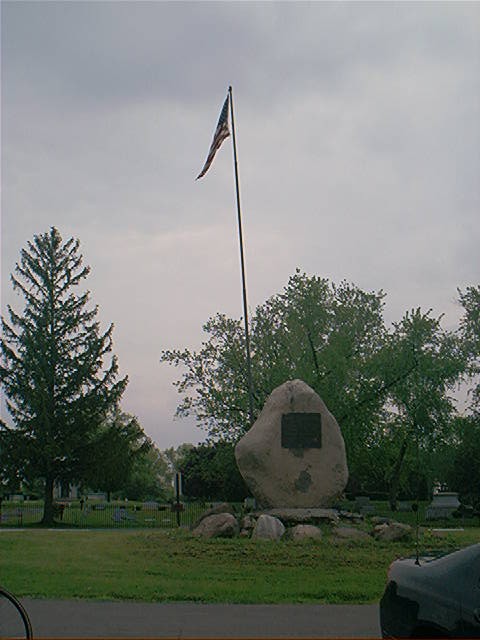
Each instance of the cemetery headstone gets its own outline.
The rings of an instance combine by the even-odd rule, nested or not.
[[[458,493],[449,492],[434,494],[432,502],[427,508],[425,514],[426,521],[427,520],[442,518],[449,518],[460,506],[460,502],[458,499]]]

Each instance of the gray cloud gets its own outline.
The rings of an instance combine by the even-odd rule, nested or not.
[[[15,300],[7,281],[21,248],[30,237],[56,224],[65,237],[79,237],[92,273],[89,284],[105,322],[115,321],[116,352],[131,381],[125,397],[125,409],[137,413],[149,433],[163,446],[204,437],[188,423],[171,423],[177,397],[170,385],[176,374],[158,363],[161,348],[200,345],[202,323],[218,310],[239,317],[241,309],[234,193],[230,143],[223,144],[208,175],[200,182],[193,181],[202,166],[229,82],[234,88],[251,307],[280,290],[296,267],[337,280],[346,278],[369,290],[384,289],[387,293],[386,318],[397,321],[405,310],[419,305],[446,313],[445,323],[452,327],[459,317],[455,288],[478,283],[480,95],[480,5],[473,3],[349,3],[3,2],[2,11],[2,304]]]

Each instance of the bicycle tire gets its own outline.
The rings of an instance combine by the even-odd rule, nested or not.
[[[22,620],[25,630],[25,636],[26,640],[33,640],[33,635],[31,623],[28,614],[23,606],[14,595],[4,588],[0,586],[0,597],[4,597],[11,602],[18,612]]]

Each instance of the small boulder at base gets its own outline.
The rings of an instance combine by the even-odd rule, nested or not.
[[[258,519],[252,534],[252,539],[264,539],[279,540],[285,532],[285,527],[279,519],[268,515],[263,514]]]
[[[242,518],[241,523],[241,529],[249,530],[249,531],[254,529],[256,522],[255,518],[250,515],[247,515]]]
[[[226,502],[223,502],[204,511],[194,523],[191,528],[196,529],[203,519],[209,516],[222,513],[229,513],[233,515],[235,513],[232,505]]]
[[[351,512],[343,510],[340,510],[338,514],[338,515],[341,520],[345,520],[351,522],[355,524],[358,524],[364,521],[364,515],[361,514],[357,512]]]
[[[300,524],[295,526],[290,530],[289,535],[290,539],[296,541],[308,539],[320,539],[322,536],[322,531],[317,527],[313,525],[304,524]]]
[[[236,445],[235,456],[240,472],[262,510],[278,507],[308,508],[331,507],[343,494],[348,478],[348,472],[344,442],[338,423],[318,394],[304,382],[299,379],[285,382],[271,393],[255,423]]]
[[[245,538],[249,538],[252,533],[256,523],[256,519],[250,515],[246,515],[241,519],[240,524],[240,537]]]
[[[372,539],[370,535],[364,531],[353,527],[337,527],[333,529],[334,541],[354,541],[367,540],[371,541]]]
[[[228,538],[233,537],[239,533],[239,528],[237,520],[231,513],[221,513],[205,517],[193,531],[193,535],[208,538],[224,537]]]
[[[376,540],[383,541],[395,541],[403,539],[409,536],[413,530],[411,526],[409,525],[397,522],[391,522],[389,523],[380,524],[374,527],[373,535]]]

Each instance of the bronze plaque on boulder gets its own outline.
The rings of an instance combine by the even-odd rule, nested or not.
[[[321,413],[296,413],[287,413],[282,415],[281,434],[281,448],[296,449],[321,448],[322,444],[321,433]]]

